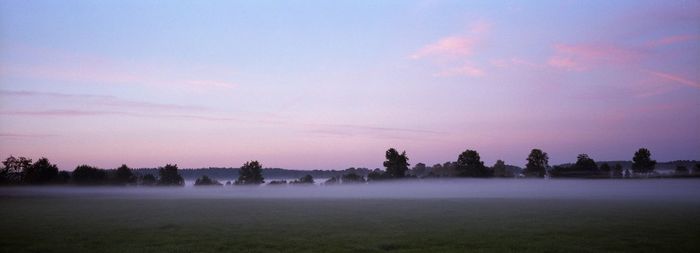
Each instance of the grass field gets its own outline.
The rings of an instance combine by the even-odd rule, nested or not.
[[[84,196],[78,197],[6,197],[0,198],[0,251],[5,252],[309,252],[592,252],[616,251],[639,252],[697,252],[700,248],[700,204],[696,201],[596,200],[468,198],[462,199],[375,199],[319,198],[315,199],[165,198],[109,198]]]

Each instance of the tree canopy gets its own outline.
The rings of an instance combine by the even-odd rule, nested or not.
[[[102,184],[107,180],[107,175],[105,171],[101,169],[92,166],[86,165],[81,165],[76,167],[76,168],[72,173],[72,178],[74,183],[80,185],[95,185]]]
[[[531,177],[542,177],[546,174],[546,170],[549,166],[548,162],[549,160],[548,154],[539,149],[532,149],[527,159],[527,163],[524,172],[525,175]]]
[[[491,175],[490,170],[483,164],[477,151],[473,150],[466,150],[458,156],[456,168],[459,172],[459,176],[466,177],[487,177]]]
[[[132,171],[127,165],[123,164],[118,168],[117,169],[114,175],[114,183],[118,185],[124,185],[133,184],[135,183],[137,178],[136,177],[133,173]]]
[[[653,172],[657,161],[651,159],[651,154],[649,150],[645,148],[640,148],[634,155],[632,161],[632,168],[633,172],[638,173],[646,173]]]
[[[240,185],[256,185],[264,183],[264,179],[262,175],[262,165],[257,161],[249,161],[244,164],[240,169],[238,178],[235,182],[235,184]]]
[[[178,169],[177,165],[168,164],[163,167],[159,167],[159,177],[158,184],[166,186],[184,186],[184,180],[180,174],[178,173]]]
[[[408,162],[409,158],[407,156],[405,150],[401,153],[394,149],[395,148],[391,148],[386,151],[385,156],[386,159],[383,164],[386,169],[386,171],[391,177],[396,178],[401,178],[405,177],[406,171],[408,171],[410,165]]]

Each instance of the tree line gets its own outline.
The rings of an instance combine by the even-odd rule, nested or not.
[[[468,149],[458,155],[456,161],[433,165],[429,167],[422,163],[418,163],[411,170],[408,156],[405,151],[399,152],[392,147],[385,152],[384,170],[377,169],[370,171],[364,176],[352,168],[342,175],[332,177],[323,183],[328,185],[337,184],[352,184],[386,180],[412,178],[457,177],[488,178],[493,177],[568,178],[620,178],[647,177],[653,174],[657,162],[651,158],[651,151],[642,147],[633,154],[631,168],[624,169],[620,163],[612,165],[605,163],[598,165],[588,154],[578,154],[575,164],[567,165],[549,166],[549,154],[539,149],[532,149],[527,158],[525,168],[521,171],[517,171],[515,166],[506,165],[504,161],[498,159],[493,166],[486,166],[477,151]],[[77,166],[72,172],[61,171],[46,158],[41,158],[34,162],[29,158],[10,156],[2,162],[3,166],[0,170],[0,185],[39,185],[62,184],[87,185],[133,185],[156,186],[184,186],[184,178],[180,175],[177,165],[169,164],[158,168],[157,175],[151,174],[138,175],[125,164],[113,170],[107,170],[88,165]],[[265,183],[260,161],[248,161],[240,167],[238,178],[233,182],[226,182],[227,185],[259,185]],[[700,164],[696,163],[692,171],[685,166],[678,165],[674,172],[674,177],[700,177]],[[315,180],[310,174],[292,181],[272,180],[269,185],[301,184],[314,184]],[[195,185],[199,186],[224,184],[203,174],[195,181]]]

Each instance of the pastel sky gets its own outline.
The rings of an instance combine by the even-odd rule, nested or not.
[[[411,163],[431,164],[453,160],[465,149],[477,149],[488,166],[500,159],[522,167],[531,148],[540,148],[550,154],[550,163],[572,162],[578,153],[586,153],[596,160],[630,160],[636,148],[648,147],[656,160],[700,159],[700,1],[236,1],[1,1],[0,6],[0,156],[19,155],[36,159],[44,155],[67,171],[82,163],[111,169],[125,163],[133,167],[153,167],[176,162],[180,167],[239,166],[247,160],[260,160],[264,166],[297,169],[342,169],[350,167],[381,167],[384,151],[391,146],[408,152]]]

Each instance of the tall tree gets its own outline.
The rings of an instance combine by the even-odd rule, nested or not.
[[[644,174],[648,173],[653,172],[657,161],[651,159],[651,154],[649,150],[645,148],[641,148],[634,154],[632,168],[633,172],[638,173],[644,173]]]
[[[163,167],[159,167],[159,178],[158,183],[159,185],[174,186],[184,186],[184,180],[178,172],[178,168],[176,164],[174,165],[168,164]]]
[[[2,162],[3,167],[0,171],[0,184],[17,184],[22,182],[22,172],[28,168],[32,166],[32,160],[25,157],[19,157],[9,156],[6,160]]]
[[[255,185],[264,183],[264,179],[262,175],[262,165],[257,161],[249,161],[244,164],[240,169],[238,178],[235,182],[235,184],[242,185],[257,184]]]
[[[459,172],[459,176],[466,177],[486,177],[490,176],[489,170],[483,163],[480,159],[480,156],[477,151],[473,150],[466,150],[459,155],[457,161],[456,168]]]
[[[523,172],[526,176],[533,177],[545,177],[546,171],[549,166],[548,162],[549,158],[547,153],[539,149],[532,149],[527,159],[526,167]]]
[[[23,174],[25,182],[31,184],[44,184],[49,183],[55,180],[58,174],[58,169],[55,164],[51,164],[47,158],[42,157],[30,166],[24,169]]]
[[[494,177],[506,177],[513,176],[508,173],[508,169],[504,161],[500,160],[497,160],[495,164],[494,164],[492,168]]]
[[[116,170],[114,180],[115,184],[122,185],[132,184],[136,182],[136,177],[133,173],[132,171],[127,165],[123,164]]]
[[[386,161],[382,164],[386,167],[386,172],[392,177],[396,178],[400,178],[404,177],[406,172],[409,168],[408,158],[405,151],[399,154],[398,151],[393,148],[391,148],[386,151],[385,155]]]

